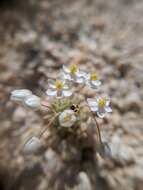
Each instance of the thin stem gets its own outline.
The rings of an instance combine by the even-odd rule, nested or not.
[[[51,106],[46,104],[47,102],[46,101],[42,101],[41,105],[44,107],[46,107],[50,109],[51,107]]]
[[[97,120],[95,115],[92,113],[91,113],[96,124],[99,138],[100,143],[102,144],[102,140],[100,130],[99,124]]]
[[[99,140],[102,145],[102,140],[100,130],[100,128],[97,120],[95,114],[93,114],[93,113],[90,109],[89,105],[88,104],[86,100],[86,102],[88,107],[90,111],[90,113],[96,124],[97,129],[98,133]]]

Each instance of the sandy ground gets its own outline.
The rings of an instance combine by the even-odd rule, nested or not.
[[[85,190],[103,190],[141,190],[143,183],[143,99],[143,24],[142,20],[143,16],[143,0],[100,0],[47,0],[12,1],[0,1],[0,190],[29,190],[33,189],[38,190]],[[62,161],[62,152],[57,152],[48,146],[45,153],[37,156],[25,156],[20,151],[21,145],[28,135],[35,134],[45,125],[40,114],[25,110],[22,106],[17,106],[9,101],[9,95],[12,90],[18,88],[26,88],[30,89],[39,96],[44,96],[44,92],[47,87],[47,81],[48,77],[56,77],[63,64],[67,64],[78,58],[81,68],[90,70],[94,69],[102,80],[104,84],[100,93],[106,92],[111,98],[113,113],[104,120],[99,120],[101,127],[102,138],[109,143],[113,157],[104,159],[97,158],[98,173],[94,167],[95,166],[87,165],[89,172],[77,170],[76,163],[69,164]],[[85,92],[87,96],[91,96],[95,94],[89,90]],[[73,167],[74,169],[73,174],[68,172]],[[61,150],[64,151],[64,145],[61,145]]]

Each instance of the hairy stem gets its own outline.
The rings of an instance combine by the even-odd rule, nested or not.
[[[41,104],[42,106],[47,108],[50,109],[51,109],[51,106],[46,102],[48,101],[42,101]]]

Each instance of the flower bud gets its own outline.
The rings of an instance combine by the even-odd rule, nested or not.
[[[27,107],[35,109],[39,108],[41,105],[41,101],[39,97],[35,95],[31,95],[29,96],[24,99],[24,103]]]
[[[19,90],[15,90],[11,92],[11,97],[10,97],[12,101],[20,102],[24,100],[24,99],[30,95],[32,95],[32,92],[29,90],[25,89],[21,89]]]

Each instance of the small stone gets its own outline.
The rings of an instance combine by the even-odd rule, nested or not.
[[[134,160],[134,153],[132,148],[127,146],[128,145],[124,145],[124,141],[123,143],[121,139],[119,136],[115,135],[114,136],[112,139],[112,141],[110,145],[111,150],[112,154],[112,156],[116,159],[126,161],[130,161]]]
[[[116,112],[113,112],[111,119],[111,121],[114,127],[120,127],[121,125],[121,121],[122,119],[119,113],[115,111]]]
[[[42,144],[41,143],[40,139],[39,139],[36,137],[32,137],[31,139],[27,141],[24,147],[23,152],[27,154],[35,153],[40,149]]]
[[[51,171],[53,171],[57,169],[57,168],[60,164],[59,163],[59,159],[56,153],[50,148],[46,151],[45,155],[46,165],[46,170]]]
[[[16,122],[21,122],[21,121],[26,119],[27,115],[26,110],[22,107],[17,107],[14,112],[13,115],[13,120]]]
[[[78,190],[92,190],[92,188],[91,183],[89,178],[85,172],[80,172],[78,176],[79,183],[78,186]]]

